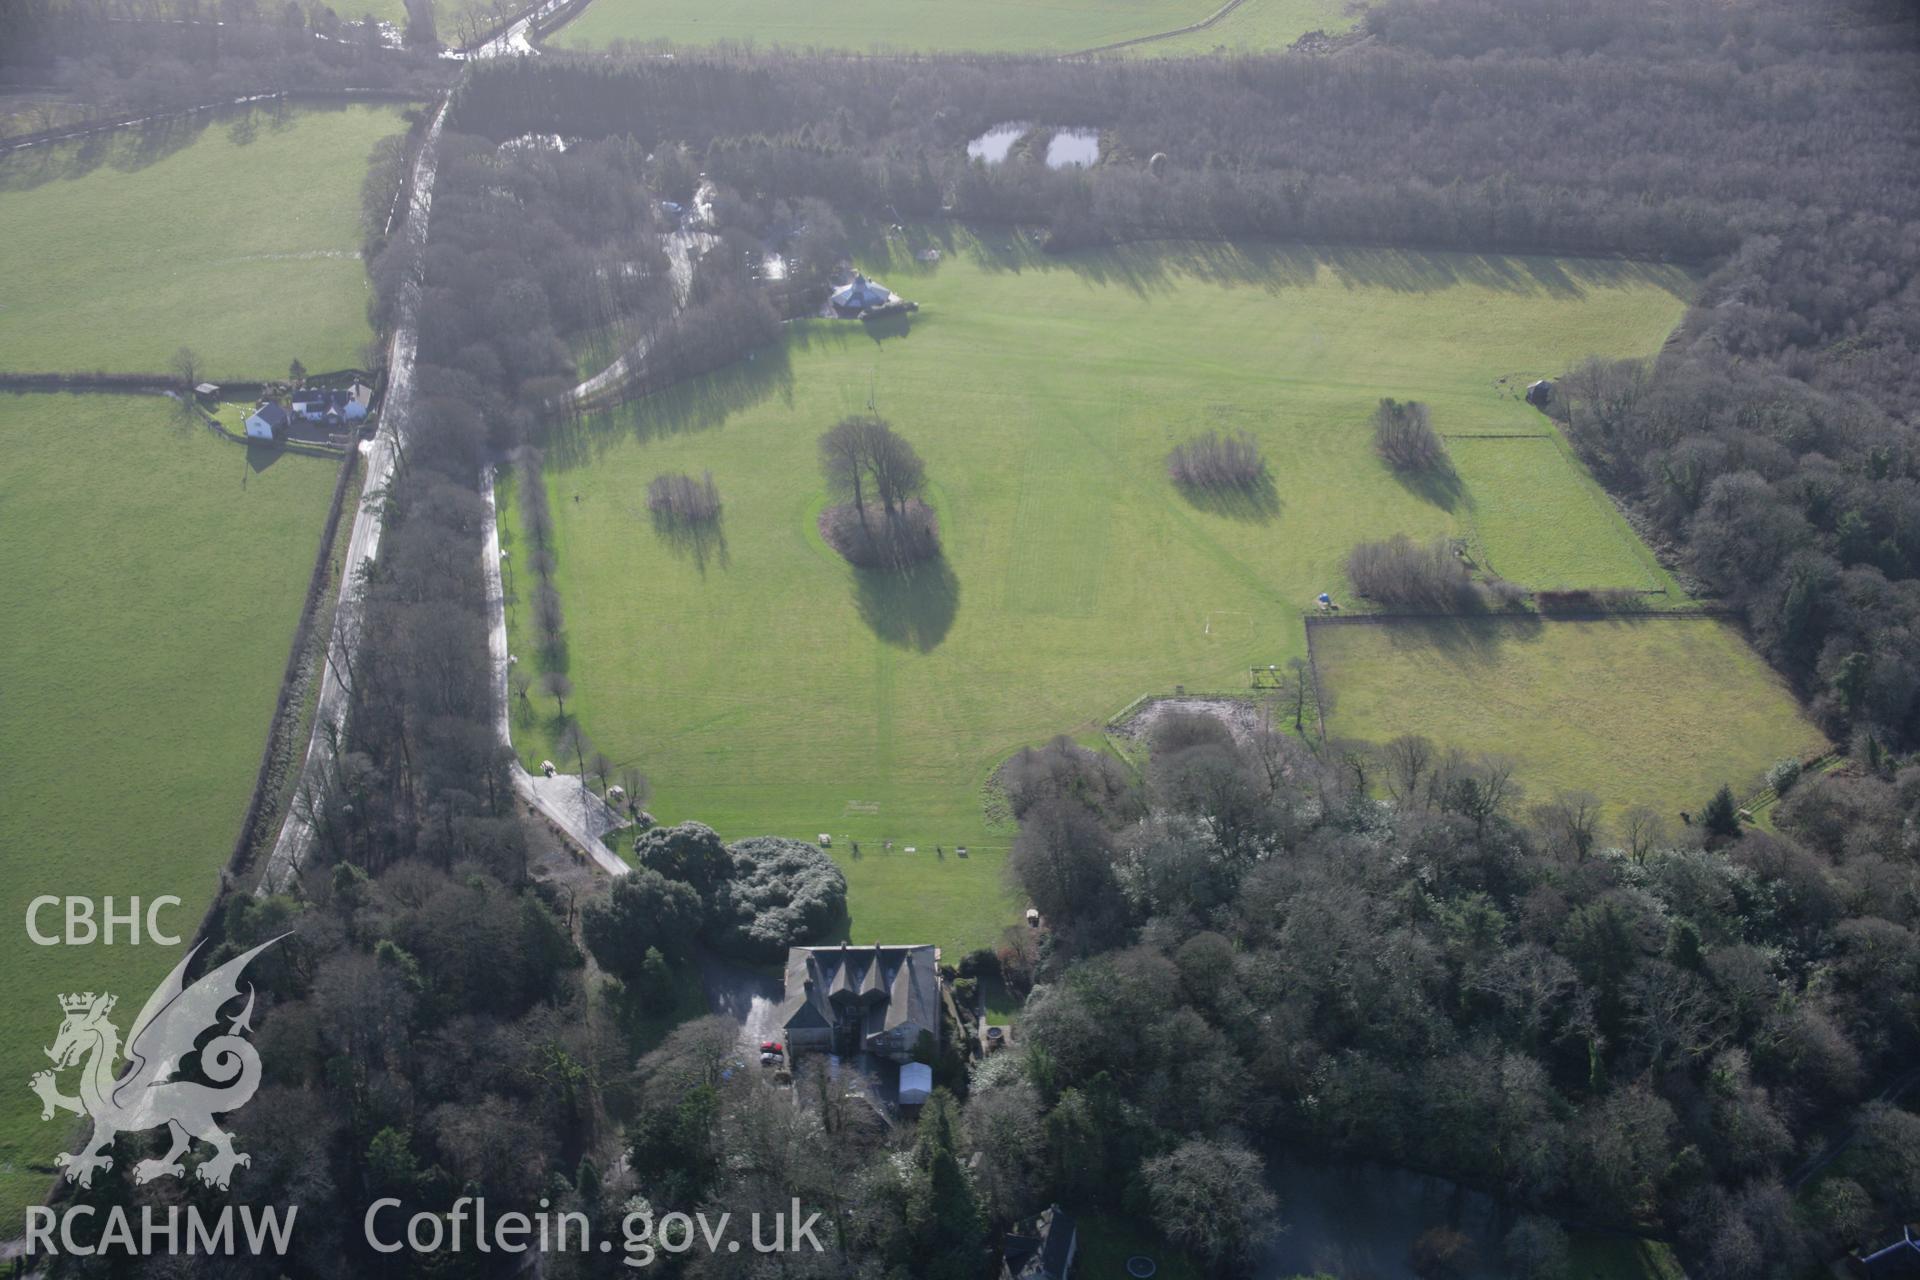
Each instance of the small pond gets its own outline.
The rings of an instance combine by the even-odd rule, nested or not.
[[[1099,134],[1097,130],[1085,129],[1059,129],[1051,136],[1046,155],[1046,164],[1051,170],[1069,167],[1090,167],[1097,161],[1099,154]]]
[[[1049,168],[1090,167],[1099,159],[1099,130],[1080,128],[1061,128],[1052,133],[1046,149],[1045,162]],[[995,126],[967,144],[967,153],[970,159],[978,159],[991,166],[1003,162],[1016,144],[1035,127],[1029,122],[1011,122]]]
[[[1031,129],[1032,125],[1022,122],[996,125],[968,144],[967,153],[970,159],[979,159],[991,166],[1004,161],[1015,143]]]
[[[1281,1202],[1280,1217],[1288,1228],[1274,1239],[1256,1268],[1256,1280],[1272,1280],[1319,1273],[1384,1280],[1418,1280],[1409,1260],[1414,1239],[1433,1227],[1449,1227],[1471,1239],[1478,1260],[1464,1275],[1472,1280],[1506,1280],[1502,1240],[1514,1217],[1487,1196],[1436,1177],[1374,1164],[1312,1162],[1275,1152],[1268,1159],[1269,1183]]]

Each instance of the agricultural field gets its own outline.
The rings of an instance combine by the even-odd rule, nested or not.
[[[373,333],[365,312],[370,290],[359,254],[361,189],[373,145],[405,129],[400,107],[355,105],[338,108],[264,108],[226,115],[203,114],[48,147],[34,147],[0,158],[0,219],[17,251],[9,258],[5,305],[0,307],[0,364],[8,371],[165,371],[179,346],[192,347],[213,379],[283,376],[294,358],[316,371],[355,366]]]
[[[982,0],[958,6],[934,0],[812,0],[797,4],[779,0],[594,0],[581,15],[551,35],[547,43],[565,49],[603,48],[615,41],[662,41],[692,46],[732,42],[868,52],[1071,52],[1175,30],[1204,20],[1220,7],[1220,0],[1060,0],[1041,6],[1014,0]],[[1215,40],[1180,52],[1207,53],[1217,42],[1282,49],[1305,31],[1349,25],[1339,0],[1246,0],[1247,20],[1237,23],[1238,10],[1211,30],[1177,38],[1188,41],[1212,34]],[[1157,41],[1139,47],[1140,53],[1160,48]]]
[[[1123,52],[1132,57],[1180,57],[1269,53],[1289,47],[1305,33],[1319,31],[1332,36],[1348,30],[1357,24],[1363,5],[1352,0],[1245,0],[1210,27],[1128,46]]]
[[[1329,697],[1328,734],[1382,742],[1404,733],[1419,733],[1442,745],[1512,757],[1529,802],[1547,800],[1560,790],[1591,790],[1615,813],[1626,804],[1645,803],[1677,827],[1679,811],[1697,812],[1723,782],[1743,796],[1759,789],[1766,768],[1786,756],[1819,754],[1827,746],[1819,732],[1801,716],[1792,695],[1730,625],[1705,617],[1646,617],[1591,621],[1495,618],[1317,626],[1312,644],[1323,690]]]
[[[1440,430],[1539,431],[1543,418],[1503,389],[1515,375],[1549,373],[1590,352],[1652,353],[1679,318],[1693,284],[1683,272],[1641,264],[1255,246],[1166,244],[1048,258],[1018,237],[945,230],[869,247],[861,263],[922,309],[890,330],[825,320],[791,326],[787,342],[700,381],[562,429],[545,446],[574,713],[599,749],[652,775],[661,820],[704,819],[726,836],[830,834],[851,882],[852,937],[922,938],[956,948],[987,943],[1010,916],[997,873],[1012,831],[994,812],[986,784],[1002,758],[1059,733],[1092,733],[1143,692],[1246,689],[1249,668],[1305,654],[1301,617],[1320,590],[1342,593],[1343,558],[1354,542],[1391,533],[1464,536],[1471,506],[1501,498],[1473,487],[1439,496],[1402,485],[1373,454],[1368,418],[1380,395],[1426,400]],[[946,555],[906,580],[852,571],[819,539],[818,435],[869,401],[925,456]],[[1196,508],[1170,486],[1163,459],[1173,445],[1208,427],[1251,433],[1271,464],[1272,491],[1228,509]],[[663,542],[650,525],[644,490],[657,473],[709,471],[725,505],[720,535],[700,545]],[[530,766],[555,756],[556,706],[536,694],[515,706],[517,747]],[[1499,484],[1566,484],[1567,454],[1547,447],[1529,453],[1544,476],[1506,475]],[[512,608],[514,652],[533,655],[531,609]],[[503,539],[517,542],[511,494],[503,492]],[[914,254],[937,246],[944,260],[922,266]]]
[[[311,16],[324,9],[331,9],[341,23],[357,22],[368,16],[398,24],[405,22],[404,0],[344,0],[340,3],[330,3],[326,0],[291,0],[291,7],[298,9],[311,26]],[[130,19],[151,21],[172,18],[186,18],[204,21],[219,18],[218,5],[209,0],[124,0],[115,7],[119,15]],[[256,20],[272,23],[280,20],[279,7],[261,6],[262,16]],[[443,22],[448,20],[455,6],[451,4],[436,7]]]
[[[111,989],[128,1019],[179,957],[179,949],[149,945],[69,948],[31,946],[21,928],[29,900],[40,895],[178,896],[184,904],[161,918],[172,931],[189,938],[211,900],[250,793],[337,471],[332,460],[253,452],[185,422],[168,400],[114,396],[25,396],[0,399],[0,511],[8,532],[0,547],[0,778],[0,841],[8,866],[0,965],[9,978],[0,1001],[0,1131],[0,1221],[11,1238],[21,1206],[46,1194],[50,1156],[71,1136],[68,1120],[39,1121],[39,1101],[24,1087],[59,1023],[55,992]]]

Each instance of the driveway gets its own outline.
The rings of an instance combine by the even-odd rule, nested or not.
[[[515,756],[510,769],[516,793],[556,825],[608,875],[625,875],[629,867],[605,845],[602,836],[624,824],[619,815],[575,775],[559,774],[550,778],[528,772]],[[502,746],[512,750],[510,672],[513,664],[509,649],[494,486],[495,470],[488,466],[480,479],[487,512],[481,554],[487,601],[489,655],[493,690],[495,737]]]
[[[383,529],[384,503],[367,497],[384,493],[391,480],[403,446],[412,408],[418,315],[421,292],[418,263],[425,247],[437,160],[437,146],[449,103],[443,99],[427,130],[414,162],[409,189],[409,215],[402,229],[415,256],[416,272],[402,285],[389,352],[388,384],[375,436],[366,449],[366,475],[350,533],[310,737],[295,792],[256,892],[263,895],[283,891],[292,884],[315,839],[308,806],[300,798],[324,795],[333,777],[333,744],[343,736],[364,609],[363,575],[376,558]]]
[[[784,995],[782,980],[763,971],[717,955],[702,947],[697,956],[708,1007],[712,1013],[732,1018],[742,1025],[742,1041],[755,1048],[763,1041],[785,1039],[778,1017],[778,1009]]]

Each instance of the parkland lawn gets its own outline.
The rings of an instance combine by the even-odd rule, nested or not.
[[[1697,813],[1723,782],[1743,797],[1760,788],[1766,768],[1783,757],[1816,754],[1827,749],[1822,735],[1800,715],[1795,700],[1732,626],[1711,618],[1623,618],[1598,622],[1492,618],[1335,625],[1316,627],[1313,644],[1321,683],[1331,693],[1328,733],[1380,742],[1411,732],[1442,744],[1511,757],[1530,804],[1567,789],[1598,793],[1614,813],[1631,802],[1651,805],[1675,829],[1682,810]]]
[[[0,158],[0,224],[7,232],[6,274],[0,289],[0,371],[166,371],[178,347],[193,347],[213,380],[283,377],[293,358],[315,372],[354,366],[373,333],[366,316],[370,288],[359,256],[361,188],[374,143],[405,128],[399,107],[285,108],[277,105],[238,113],[206,113],[48,147],[35,147]]]
[[[0,524],[0,681],[0,846],[6,862],[0,895],[0,1082],[0,1238],[18,1234],[21,1206],[46,1194],[51,1156],[74,1134],[72,1116],[41,1123],[38,1100],[25,1086],[60,1023],[59,993],[91,990],[117,993],[122,1032],[183,949],[145,944],[64,948],[31,945],[23,929],[28,902],[43,895],[183,900],[160,918],[170,931],[190,939],[215,891],[252,787],[336,474],[332,460],[250,451],[181,421],[171,403],[154,396],[11,396],[0,398]],[[48,912],[41,927],[58,932],[57,912]]]
[[[865,52],[1073,52],[1173,31],[1203,21],[1221,7],[1221,0],[1054,0],[1042,5],[1019,0],[779,0],[593,0],[583,13],[554,33],[547,43],[564,49],[601,49],[618,40],[699,46],[730,42]],[[1254,49],[1281,50],[1309,29],[1342,30],[1353,23],[1340,0],[1245,0],[1241,8],[1209,30],[1133,46],[1129,53],[1208,53],[1217,45]]]
[[[1547,581],[1633,582],[1646,571],[1632,535],[1552,438],[1516,441],[1511,464],[1463,466],[1459,485],[1428,492],[1403,485],[1373,456],[1368,418],[1381,395],[1426,400],[1440,431],[1542,434],[1547,421],[1507,389],[1592,353],[1651,354],[1679,319],[1692,284],[1680,271],[1641,264],[1352,250],[1175,244],[1048,258],[1015,237],[945,232],[868,251],[862,264],[922,308],[908,323],[804,322],[750,361],[558,432],[545,447],[575,715],[599,749],[652,775],[657,817],[708,821],[725,836],[830,834],[851,883],[851,936],[970,947],[990,941],[1015,914],[998,875],[1012,832],[984,806],[990,773],[1011,752],[1061,733],[1089,733],[1142,693],[1247,689],[1249,667],[1305,655],[1302,616],[1322,589],[1345,599],[1342,562],[1354,542],[1393,534],[1473,536],[1497,562],[1531,563]],[[853,572],[820,541],[817,436],[841,416],[864,410],[871,390],[879,410],[925,457],[946,557],[905,580]],[[1173,444],[1210,427],[1253,434],[1272,468],[1273,492],[1238,509],[1201,510],[1171,489],[1163,461]],[[644,490],[657,473],[711,469],[726,508],[719,537],[700,548],[668,543],[650,525]],[[1480,513],[1522,508],[1536,488],[1575,496],[1596,547],[1569,546],[1556,522],[1476,521]],[[529,766],[559,756],[554,703],[537,695],[515,708],[516,745]],[[522,569],[512,650],[537,670]],[[510,494],[502,494],[507,547],[519,546]],[[923,267],[912,254],[932,246],[945,258]]]

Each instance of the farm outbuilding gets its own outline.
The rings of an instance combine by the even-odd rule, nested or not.
[[[1554,385],[1550,380],[1542,379],[1528,385],[1525,398],[1528,403],[1537,407],[1544,407],[1552,402],[1554,391]]]

